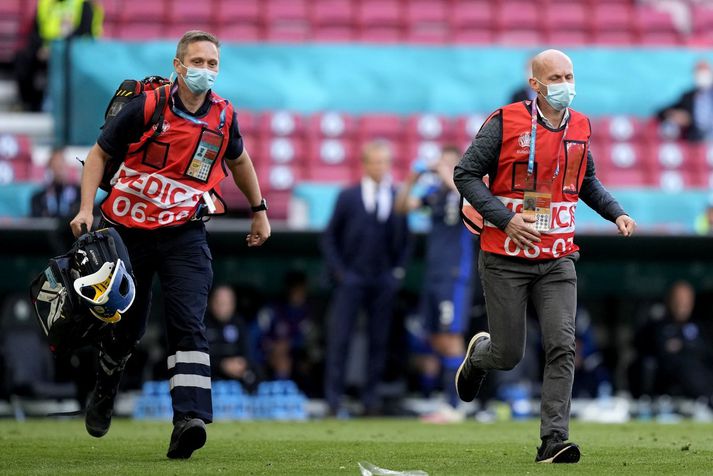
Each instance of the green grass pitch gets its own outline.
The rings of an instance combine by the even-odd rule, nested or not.
[[[169,423],[137,422],[116,418],[108,435],[99,440],[86,435],[81,419],[67,420],[31,420],[26,423],[0,419],[0,474],[89,474],[135,474],[343,475],[359,475],[357,461],[366,460],[380,467],[395,470],[422,469],[433,475],[529,474],[586,474],[607,475],[630,474],[713,474],[713,425],[690,423],[667,425],[648,423],[609,425],[574,423],[571,430],[572,439],[581,445],[583,456],[579,465],[538,465],[533,463],[538,440],[538,421],[481,424],[474,421],[453,425],[431,425],[412,420],[385,419],[333,420],[302,422],[220,422],[208,426],[208,443],[188,461],[169,461],[165,457],[171,427]]]

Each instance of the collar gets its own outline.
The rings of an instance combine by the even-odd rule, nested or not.
[[[201,117],[207,114],[212,103],[212,90],[209,90],[206,95],[205,99],[203,103],[194,114],[188,111],[182,102],[178,94],[178,88],[175,89],[177,90],[173,93],[172,98],[174,105],[174,107],[189,115],[196,117]]]
[[[558,129],[562,127],[568,120],[570,115],[569,108],[566,109],[561,122],[559,125],[553,125],[544,115],[541,110],[539,106],[539,101],[536,101],[536,106],[539,116],[542,120],[545,125],[552,129]]]

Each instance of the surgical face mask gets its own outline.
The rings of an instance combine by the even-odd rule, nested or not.
[[[204,93],[210,89],[213,85],[217,76],[216,72],[203,68],[186,67],[179,59],[180,64],[185,67],[187,71],[183,78],[186,85],[193,93],[198,94]]]
[[[695,73],[695,77],[694,78],[696,87],[699,89],[708,89],[713,87],[713,71],[706,69],[701,69]]]
[[[544,96],[548,103],[556,110],[560,111],[570,106],[576,94],[574,83],[566,82],[558,83],[554,83],[547,85],[536,79],[535,80],[547,88],[547,94]]]

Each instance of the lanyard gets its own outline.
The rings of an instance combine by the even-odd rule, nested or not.
[[[531,176],[534,172],[537,123],[537,112],[536,99],[531,100],[531,133],[530,148],[528,162],[528,176]],[[560,157],[562,146],[566,137],[569,125],[569,120],[567,120],[562,138],[557,151],[557,160],[555,172],[553,176],[553,180],[559,175],[560,167]]]
[[[208,129],[208,124],[205,122],[200,120],[195,117],[188,114],[179,109],[174,106],[173,100],[171,100],[171,109],[174,114],[188,121],[198,125],[204,126]],[[226,108],[223,108],[220,114],[220,123],[218,129],[222,131],[222,129],[225,123],[226,113],[225,115]],[[174,93],[178,87],[177,82],[171,90],[171,96],[172,98]]]

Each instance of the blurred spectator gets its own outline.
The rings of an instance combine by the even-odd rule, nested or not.
[[[510,101],[511,103],[534,99],[537,93],[531,88],[529,84],[529,80],[532,76],[532,57],[527,62],[524,69],[524,80],[520,88],[513,92]]]
[[[600,389],[605,388],[601,385],[611,384],[609,373],[603,362],[603,357],[596,343],[590,316],[588,311],[578,306],[575,323],[575,337],[576,341],[575,360],[575,373],[572,394],[573,398],[595,398],[600,395]]]
[[[80,187],[76,184],[70,183],[69,174],[69,169],[64,157],[64,149],[60,148],[55,148],[52,152],[48,163],[48,167],[50,174],[50,183],[46,185],[44,189],[34,194],[31,199],[31,217],[67,217],[74,216],[78,212],[81,198],[80,193]]]
[[[695,225],[695,230],[697,234],[702,235],[709,235],[713,234],[713,194],[711,194],[708,199],[707,204],[705,210],[702,214],[697,217]]]
[[[236,296],[234,291],[229,285],[218,285],[213,289],[209,298],[208,309],[206,319],[207,337],[210,345],[211,369],[212,378],[216,380],[238,380],[248,389],[253,389],[257,381],[256,372],[249,358],[250,354],[249,333],[246,325],[241,316],[236,313]]]
[[[432,347],[440,357],[443,387],[450,408],[445,407],[436,415],[431,415],[429,419],[454,421],[464,417],[453,410],[458,407],[459,399],[454,384],[456,373],[465,354],[464,331],[468,329],[468,319],[470,314],[474,256],[474,239],[460,218],[460,196],[453,182],[453,172],[462,154],[455,146],[445,146],[431,173],[436,176],[436,182],[419,197],[412,196],[412,192],[418,178],[427,170],[417,161],[411,173],[397,195],[395,209],[400,214],[425,207],[431,211],[431,228],[426,240],[426,266],[421,295],[421,314]]]
[[[376,387],[382,376],[395,295],[405,274],[409,238],[406,217],[392,213],[395,193],[390,176],[392,154],[388,142],[374,141],[365,145],[362,155],[363,177],[360,183],[345,189],[340,192],[331,218],[322,238],[322,246],[327,264],[337,284],[334,294],[327,336],[327,347],[325,395],[332,414],[336,415],[341,410],[341,399],[344,392],[346,359],[360,309],[366,310],[369,348],[366,383],[362,391],[362,402],[367,414],[381,413],[381,404],[376,393]]]
[[[103,18],[103,11],[95,2],[88,0],[38,0],[36,13],[31,27],[23,48],[17,53],[15,68],[15,74],[21,101],[24,109],[30,111],[38,111],[42,109],[45,91],[47,84],[47,68],[50,51],[50,43],[55,40],[59,40],[84,36],[89,37],[96,37],[101,35]]]
[[[5,387],[10,394],[23,397],[40,398],[74,398],[76,394],[75,384],[69,383],[60,383],[56,381],[56,374],[55,363],[44,335],[34,315],[28,297],[21,295],[11,295],[3,302],[0,314],[0,351],[4,365]]]
[[[315,315],[312,303],[308,300],[307,277],[303,271],[287,271],[284,280],[284,293],[282,298],[262,311],[260,321],[266,313],[269,325],[265,339],[267,361],[272,378],[294,380],[303,391],[312,394],[318,391],[315,378],[318,373],[315,369],[321,357],[321,350],[318,343],[318,328],[315,324]]]
[[[662,132],[668,136],[679,136],[689,141],[713,140],[713,69],[708,61],[702,60],[696,63],[694,70],[694,88],[684,93],[677,102],[660,110],[657,114],[658,119],[662,122]]]
[[[660,394],[679,395],[690,398],[705,397],[710,402],[713,395],[713,350],[710,344],[711,340],[694,317],[695,292],[691,284],[685,281],[678,281],[672,285],[668,293],[665,311],[661,313],[654,312],[651,318],[635,335],[635,345],[638,355],[631,372],[632,393],[636,396],[644,394]]]

